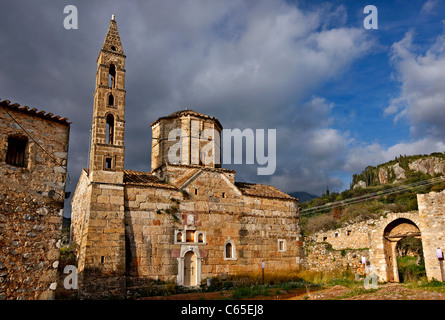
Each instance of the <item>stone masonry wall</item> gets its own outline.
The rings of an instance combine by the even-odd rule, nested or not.
[[[356,249],[369,248],[369,242],[368,235],[369,229],[373,227],[377,223],[373,220],[369,220],[361,222],[352,224],[333,230],[329,230],[325,232],[319,232],[310,237],[312,239],[317,242],[329,242],[334,249],[343,249],[347,248],[352,249]]]
[[[316,272],[331,273],[329,272],[349,271],[355,274],[364,275],[364,266],[361,262],[362,257],[365,257],[367,262],[369,259],[369,249],[366,248],[358,250],[354,249],[343,249],[341,250],[335,249],[328,243],[315,242],[308,239],[304,245],[305,250],[304,265],[304,269]]]
[[[70,237],[70,241],[73,243],[79,244],[81,239],[87,205],[87,200],[89,196],[88,191],[88,173],[84,170],[83,170],[79,179],[76,189],[72,198],[71,204],[72,208],[71,214]]]
[[[433,192],[426,194],[420,194],[417,196],[418,200],[420,223],[420,228],[422,232],[422,242],[424,254],[426,271],[429,280],[434,279],[441,281],[445,281],[445,275],[443,263],[443,259],[439,260],[436,256],[436,249],[439,248],[445,253],[445,191],[439,192],[441,193]]]
[[[52,299],[56,288],[61,232],[66,172],[69,131],[69,125],[49,120],[12,109],[8,111],[36,140],[58,163],[57,164],[33,141],[26,134],[4,111],[0,108],[0,299]],[[28,139],[25,157],[25,167],[18,167],[6,163],[6,158],[8,146],[8,136],[18,136]],[[52,189],[57,193],[52,197],[47,193]]]

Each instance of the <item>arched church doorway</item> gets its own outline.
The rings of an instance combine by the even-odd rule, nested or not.
[[[404,218],[398,218],[387,225],[385,229],[383,234],[384,240],[384,249],[386,266],[387,278],[387,282],[400,282],[399,271],[397,259],[398,254],[397,249],[398,244],[402,239],[409,238],[419,239],[421,243],[421,235],[420,230],[416,224],[412,221],[408,219]],[[400,247],[403,242],[398,246]]]
[[[189,251],[185,254],[184,259],[184,285],[187,286],[196,286],[197,284],[197,259],[196,255],[193,251]]]

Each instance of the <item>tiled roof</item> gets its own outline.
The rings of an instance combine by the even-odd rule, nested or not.
[[[269,185],[248,183],[242,182],[235,182],[236,187],[241,191],[243,195],[258,197],[274,198],[279,199],[292,200],[297,201],[299,200],[279,190],[274,187]],[[164,188],[171,189],[177,189],[176,187],[170,184],[165,183],[153,174],[149,172],[145,172],[130,170],[124,170],[124,183],[131,185],[147,186]],[[84,169],[87,173],[88,173],[88,169]],[[197,173],[194,170],[193,173]]]
[[[222,127],[219,121],[216,117],[209,116],[195,111],[194,110],[186,109],[187,110],[183,110],[177,111],[167,116],[164,116],[159,118],[151,124],[151,126],[155,125],[157,123],[162,119],[168,119],[191,115],[192,116],[200,117],[201,118],[213,120],[222,128]]]
[[[175,187],[166,183],[162,181],[157,177],[149,172],[145,172],[130,170],[124,170],[124,183],[129,184],[141,185],[148,186],[159,187],[163,188],[176,189]]]
[[[0,105],[11,110],[13,110],[21,112],[39,117],[45,119],[58,122],[64,124],[68,125],[72,123],[67,121],[69,120],[68,119],[60,116],[58,115],[54,116],[53,113],[47,113],[43,110],[39,111],[35,108],[30,109],[28,106],[20,106],[20,105],[16,103],[12,104],[9,100],[2,100],[4,101],[0,101]]]
[[[268,185],[260,184],[256,184],[241,182],[235,182],[235,184],[240,190],[244,195],[254,196],[283,199],[293,200],[297,200],[297,199],[279,190],[272,186]]]

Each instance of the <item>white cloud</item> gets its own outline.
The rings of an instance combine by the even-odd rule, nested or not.
[[[428,14],[432,13],[434,8],[435,8],[439,1],[437,0],[427,0],[423,5],[420,12],[423,14]]]
[[[351,64],[366,53],[373,44],[362,28],[351,28],[339,27],[346,19],[346,10],[341,6],[335,10],[327,6],[311,11],[304,11],[283,1],[228,2],[224,7],[216,2],[186,2],[177,10],[170,10],[169,24],[163,32],[152,36],[145,29],[133,35],[134,39],[148,38],[145,43],[138,42],[139,50],[146,52],[146,66],[140,66],[139,72],[145,72],[149,79],[155,76],[162,93],[153,103],[153,108],[165,112],[173,111],[180,107],[198,107],[201,111],[210,113],[223,107],[220,117],[233,120],[237,118],[245,124],[247,120],[259,125],[273,121],[274,116],[288,108],[290,103],[310,98],[314,89],[344,73]],[[158,14],[152,22],[147,16],[148,25],[157,30],[165,17]],[[194,22],[193,28],[188,25],[188,19],[183,18],[183,12],[197,15],[199,22]],[[333,12],[340,23],[335,26],[330,16]],[[209,17],[203,18],[194,11],[208,12]],[[145,24],[135,19],[135,24]]]
[[[386,148],[377,143],[351,148],[348,152],[345,163],[343,167],[344,170],[355,173],[362,171],[367,165],[377,165],[392,160],[400,155],[430,154],[434,152],[445,152],[445,143],[432,138],[425,138],[409,142],[402,142]]]
[[[391,59],[396,69],[395,76],[400,84],[400,94],[392,99],[391,98],[390,105],[383,111],[387,115],[394,115],[394,121],[407,120],[410,125],[411,133],[413,137],[421,138],[427,136],[442,140],[445,135],[445,34],[439,35],[432,46],[424,53],[417,53],[415,44],[413,42],[414,37],[412,32],[408,32],[404,38],[392,46]]]

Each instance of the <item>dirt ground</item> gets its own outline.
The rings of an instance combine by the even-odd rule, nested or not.
[[[139,300],[221,300],[230,299],[232,295],[233,291],[227,290],[228,291],[203,292],[189,293],[183,294],[179,294],[167,296],[157,296],[140,298]],[[281,291],[277,294],[272,294],[265,296],[257,296],[248,300],[288,300],[292,299],[305,293],[308,293],[306,289],[296,289],[288,291]]]
[[[387,284],[379,285],[378,289],[368,291],[362,290],[358,294],[351,289],[339,285],[329,288],[309,292],[305,289],[296,289],[289,291],[281,291],[274,294],[252,298],[251,300],[337,300],[335,299],[344,300],[445,300],[445,293],[436,292],[417,288],[409,288],[402,284],[389,283]],[[182,294],[167,296],[160,296],[140,298],[142,300],[199,300],[230,299],[233,291],[218,291],[214,292],[209,292],[205,293],[201,292]]]
[[[365,290],[364,294],[354,295],[350,296],[352,290],[346,287],[338,285],[331,288],[326,289],[307,294],[303,294],[289,299],[292,300],[329,300],[333,299],[348,300],[445,300],[445,293],[436,292],[417,288],[409,288],[401,284],[389,283],[387,284],[379,285],[378,289],[367,292]]]

